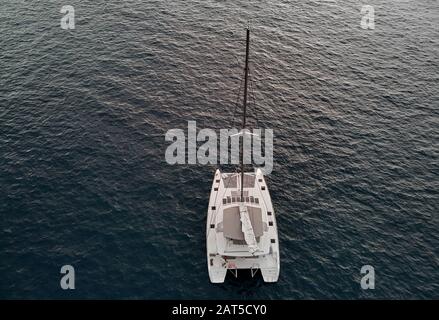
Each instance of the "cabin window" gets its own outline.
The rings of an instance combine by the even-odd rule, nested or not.
[[[271,239],[271,243],[275,243],[276,242],[275,239]]]
[[[255,203],[258,204],[259,204],[259,199],[257,198],[255,198]]]
[[[253,203],[254,203],[254,197],[252,196],[250,196],[250,202]]]
[[[271,221],[269,221],[269,226],[273,226],[273,222]]]
[[[223,198],[223,205],[227,203],[227,199],[225,198]]]
[[[227,203],[231,203],[231,197],[227,197]]]
[[[232,197],[232,203],[236,202],[236,198],[234,197]]]
[[[246,197],[246,202],[249,202],[249,197]]]

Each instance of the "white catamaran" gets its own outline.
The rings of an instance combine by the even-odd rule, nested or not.
[[[218,169],[215,173],[210,196],[207,220],[206,238],[207,246],[207,262],[210,281],[214,283],[223,283],[228,269],[237,278],[239,269],[250,269],[253,277],[260,269],[264,282],[277,282],[279,275],[280,267],[278,234],[276,221],[271,199],[262,171],[258,169],[253,172],[244,172],[244,160],[243,143],[240,143],[240,172],[234,173],[223,173]],[[243,113],[241,136],[247,133],[246,124],[246,115],[249,67],[250,30],[247,28]]]

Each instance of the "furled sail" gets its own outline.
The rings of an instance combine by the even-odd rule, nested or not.
[[[258,248],[254,232],[249,215],[247,208],[243,203],[241,203],[239,208],[240,214],[240,218],[242,226],[242,231],[244,235],[245,240],[249,248],[249,251],[253,254],[258,251],[259,248]]]

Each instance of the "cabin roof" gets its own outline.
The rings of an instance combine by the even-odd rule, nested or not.
[[[242,225],[240,217],[239,205],[224,209],[223,214],[223,232],[225,237],[236,240],[245,240],[244,234],[242,231]],[[251,206],[247,206],[247,209],[253,229],[255,237],[259,237],[263,235],[263,229],[262,212],[260,208]]]
[[[238,188],[238,177],[240,177],[240,174],[232,174],[223,178],[224,182],[224,186],[226,189],[229,188]],[[255,175],[246,173],[244,175],[244,188],[254,188],[255,184]]]

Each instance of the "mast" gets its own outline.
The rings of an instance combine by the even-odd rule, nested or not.
[[[244,162],[243,160],[244,156],[243,152],[244,136],[244,131],[246,124],[246,113],[247,103],[248,81],[248,77],[249,69],[248,65],[249,61],[249,57],[250,35],[250,30],[247,26],[246,39],[246,49],[245,72],[244,93],[243,108],[242,131],[242,142],[240,145],[240,160],[241,182],[241,202],[244,202],[244,186],[243,188],[244,180]]]

